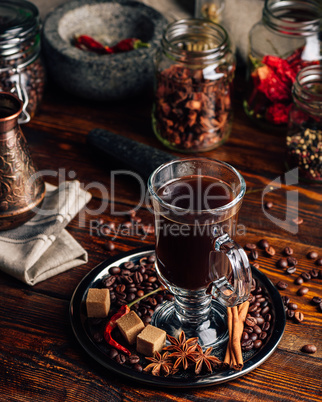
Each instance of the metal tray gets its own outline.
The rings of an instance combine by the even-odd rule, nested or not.
[[[101,280],[108,275],[110,267],[130,261],[136,262],[137,260],[154,253],[154,247],[151,246],[140,249],[131,251],[106,260],[93,269],[84,277],[75,290],[70,303],[70,320],[73,331],[78,341],[85,351],[97,362],[104,367],[130,379],[143,383],[160,387],[170,387],[174,388],[189,387],[197,387],[208,386],[225,382],[230,381],[246,374],[258,367],[272,354],[278,345],[284,332],[286,321],[285,313],[283,303],[280,294],[270,280],[256,268],[252,267],[252,271],[253,277],[257,279],[263,288],[265,288],[270,299],[271,307],[271,312],[274,318],[274,323],[267,341],[261,349],[244,355],[244,368],[240,371],[235,371],[231,369],[218,371],[208,374],[197,376],[193,375],[161,377],[157,377],[143,372],[139,373],[129,367],[123,366],[111,359],[101,346],[93,341],[88,330],[86,323],[86,314],[85,303],[87,292],[89,288],[96,287]]]

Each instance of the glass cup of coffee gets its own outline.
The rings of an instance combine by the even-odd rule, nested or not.
[[[161,281],[175,296],[175,301],[162,304],[152,318],[152,324],[165,330],[169,335],[177,336],[183,329],[188,337],[198,337],[201,345],[206,347],[211,346],[216,347],[227,341],[226,307],[240,304],[248,299],[251,285],[251,270],[246,253],[232,238],[236,231],[238,214],[246,188],[244,179],[236,169],[225,162],[204,158],[185,158],[171,161],[162,165],[153,172],[148,181],[148,186],[154,211],[156,240],[156,269]]]

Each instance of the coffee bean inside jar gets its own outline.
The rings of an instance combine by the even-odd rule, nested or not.
[[[38,9],[31,3],[21,0],[16,0],[14,3],[9,0],[3,0],[1,3],[1,18],[3,22],[0,28],[0,91],[13,93],[23,101],[24,105],[23,111],[19,118],[19,123],[27,123],[34,115],[42,99],[43,95],[45,80],[45,70],[40,55],[40,26]]]
[[[235,67],[235,59],[230,47],[228,35],[222,27],[211,22],[194,19],[178,20],[169,25],[163,37],[160,51],[156,60],[156,73],[155,98],[152,121],[156,136],[169,148],[183,152],[207,151],[219,146],[227,139],[230,133],[232,120],[231,93],[231,88]]]

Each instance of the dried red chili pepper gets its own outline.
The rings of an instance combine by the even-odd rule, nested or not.
[[[122,40],[112,47],[105,46],[93,38],[87,35],[81,35],[79,36],[75,36],[74,41],[76,47],[82,50],[87,50],[95,53],[102,54],[111,54],[125,52],[145,47],[149,47],[151,44],[143,42],[139,39],[135,38],[130,38]]]
[[[121,351],[127,355],[131,355],[131,352],[113,339],[111,333],[116,326],[116,321],[121,317],[125,315],[129,312],[130,312],[130,309],[128,305],[123,305],[118,311],[118,312],[113,315],[110,320],[107,324],[104,331],[104,338],[108,344],[116,349]]]
[[[129,51],[134,50],[139,48],[150,47],[150,44],[148,43],[143,42],[139,39],[135,38],[130,38],[122,40],[115,45],[111,47],[114,53],[126,52]]]
[[[132,306],[140,301],[145,298],[161,290],[165,290],[163,286],[160,287],[154,290],[135,300],[127,305],[123,305],[111,318],[107,324],[104,330],[104,338],[107,343],[111,346],[127,355],[131,355],[131,352],[126,348],[114,340],[111,333],[116,326],[116,321],[123,316],[129,313]]]
[[[110,54],[114,52],[107,46],[102,45],[102,44],[91,37],[86,35],[81,35],[79,36],[75,36],[74,41],[75,46],[80,49],[83,50],[87,50],[100,54]]]

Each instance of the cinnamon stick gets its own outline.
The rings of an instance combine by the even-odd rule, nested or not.
[[[223,362],[223,366],[226,368],[230,367],[231,361],[231,347],[230,347],[232,336],[232,312],[230,307],[228,307],[227,310],[227,322],[228,328],[229,338],[226,351],[225,357]]]

